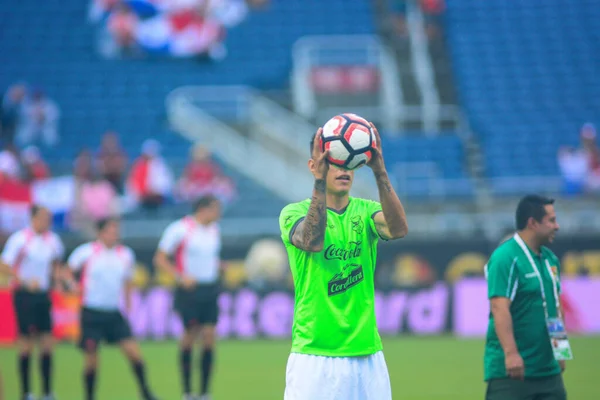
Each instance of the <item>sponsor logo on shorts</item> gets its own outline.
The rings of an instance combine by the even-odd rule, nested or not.
[[[332,296],[343,293],[352,287],[358,284],[364,280],[364,275],[362,265],[356,264],[348,264],[341,273],[335,275],[328,283],[328,296]]]

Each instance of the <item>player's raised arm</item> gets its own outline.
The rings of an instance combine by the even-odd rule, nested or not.
[[[296,247],[309,252],[320,252],[323,248],[327,218],[326,195],[326,180],[329,167],[327,160],[328,151],[323,151],[320,145],[322,132],[322,128],[319,128],[314,139],[312,157],[309,161],[309,167],[315,178],[313,192],[311,202],[306,217],[298,224],[293,233],[291,240]]]
[[[401,238],[407,235],[408,231],[408,224],[404,208],[400,200],[391,184],[385,165],[382,154],[381,145],[382,147],[381,139],[378,131],[374,124],[370,123],[376,138],[377,143],[377,147],[372,150],[372,157],[368,164],[375,176],[379,194],[382,211],[374,216],[374,220],[377,231],[382,238],[389,239],[394,239]]]

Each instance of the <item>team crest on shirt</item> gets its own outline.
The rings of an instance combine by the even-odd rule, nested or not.
[[[363,265],[351,263],[350,264],[346,264],[341,272],[333,276],[328,283],[328,296],[332,296],[343,293],[352,287],[355,286],[364,280],[364,274],[362,266]]]
[[[362,233],[364,229],[364,223],[361,216],[360,215],[356,215],[352,217],[351,216],[350,222],[351,220],[351,229],[358,234],[362,234]]]
[[[553,275],[555,279],[558,279],[558,267],[556,266],[551,266],[551,270]]]

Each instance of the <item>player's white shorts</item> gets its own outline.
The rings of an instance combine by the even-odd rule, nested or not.
[[[284,400],[391,400],[392,396],[389,375],[383,353],[381,351],[369,356],[359,357],[328,357],[293,353],[289,356],[286,373],[286,385]]]

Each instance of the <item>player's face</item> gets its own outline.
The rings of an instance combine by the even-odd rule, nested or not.
[[[556,233],[559,229],[559,225],[557,221],[555,210],[553,205],[545,205],[546,214],[540,223],[536,223],[536,233],[539,239],[541,244],[548,244],[553,242]]]
[[[120,226],[119,222],[115,221],[109,221],[105,226],[100,235],[101,240],[109,247],[115,245],[119,241],[120,235]]]
[[[38,232],[42,233],[47,231],[50,227],[51,223],[52,215],[49,210],[43,208],[38,210],[36,214],[32,219],[32,224],[34,229]]]
[[[214,201],[207,209],[210,222],[218,221],[221,216],[221,207],[219,201]]]
[[[327,189],[330,193],[339,195],[343,195],[348,194],[352,186],[354,175],[354,171],[348,171],[333,165],[330,165],[327,177]]]

